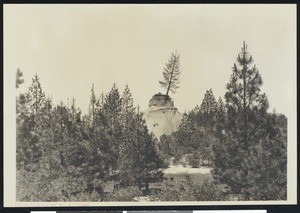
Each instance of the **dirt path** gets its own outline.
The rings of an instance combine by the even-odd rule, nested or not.
[[[184,166],[180,164],[178,165],[170,165],[170,167],[164,170],[164,173],[167,174],[180,174],[184,173],[191,174],[210,174],[212,169],[214,168],[210,167],[207,167],[193,168],[190,166],[188,166],[184,167]]]

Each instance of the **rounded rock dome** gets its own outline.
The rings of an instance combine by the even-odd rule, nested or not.
[[[149,107],[174,107],[174,103],[171,97],[170,96],[159,93],[157,94],[156,94],[150,99],[149,103]]]

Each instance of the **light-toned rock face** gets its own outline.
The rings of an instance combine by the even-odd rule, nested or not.
[[[165,134],[169,135],[174,132],[176,131],[180,124],[182,118],[182,114],[174,107],[174,103],[173,100],[168,96],[167,98],[165,95],[159,94],[155,94],[149,102],[149,108],[145,111],[143,116],[146,122],[146,124],[150,132],[153,132],[158,139],[161,135]]]

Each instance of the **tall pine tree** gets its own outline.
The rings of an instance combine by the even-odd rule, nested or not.
[[[237,58],[237,64],[235,63],[233,67],[233,72],[229,82],[226,87],[227,91],[225,95],[227,116],[224,116],[223,107],[219,108],[219,113],[220,123],[224,118],[225,124],[217,126],[218,131],[217,133],[218,141],[214,147],[215,157],[215,168],[213,172],[215,177],[223,183],[226,183],[231,189],[232,193],[238,194],[242,194],[245,200],[260,199],[282,199],[284,195],[277,193],[273,193],[272,187],[286,192],[284,177],[285,171],[285,153],[286,140],[280,136],[276,138],[271,135],[274,130],[270,122],[270,117],[267,111],[268,107],[268,101],[266,95],[260,91],[263,82],[260,74],[255,65],[252,67],[253,59],[247,50],[247,46],[244,42],[242,49]],[[275,166],[281,164],[282,168],[278,167],[275,170]],[[266,161],[270,156],[274,160]],[[283,153],[278,156],[274,153]]]

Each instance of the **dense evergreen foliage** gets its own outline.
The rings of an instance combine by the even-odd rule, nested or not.
[[[184,114],[180,128],[170,136],[165,135],[161,136],[159,146],[159,152],[164,157],[174,157],[174,163],[179,162],[182,158],[187,163],[194,167],[199,167],[205,165],[209,165],[213,167],[213,172],[214,182],[225,187],[227,195],[232,194],[240,199],[247,200],[286,200],[287,194],[287,118],[282,114],[268,112],[268,101],[265,93],[261,93],[262,79],[255,65],[251,66],[253,62],[253,57],[247,52],[247,47],[244,42],[241,53],[238,55],[237,62],[233,67],[233,72],[229,82],[226,87],[225,105],[221,97],[216,101],[212,89],[206,91],[204,98],[200,106],[196,106],[193,110]]]
[[[202,102],[200,108],[198,105],[192,110],[188,113],[184,113],[183,116],[182,121],[177,131],[170,136],[165,135],[161,136],[159,146],[158,144],[160,153],[168,154],[169,157],[174,157],[177,163],[181,158],[185,158],[187,163],[194,167],[198,167],[204,165],[213,165],[213,154],[212,145],[216,138],[214,129],[217,122],[218,103],[216,101],[212,89],[206,91],[205,96]]]
[[[76,102],[74,98],[67,106],[62,102],[55,107],[49,97],[48,99],[42,89],[39,77],[35,75],[27,93],[19,95],[17,99],[17,181],[18,201],[29,201],[92,200],[97,201],[114,199],[122,188],[135,188],[137,195],[142,182],[149,181],[149,177],[155,178],[162,166],[162,162],[157,155],[155,145],[157,141],[153,135],[149,134],[138,108],[134,107],[130,91],[127,85],[122,95],[114,83],[110,92],[97,98],[92,87],[89,109],[89,114],[82,115],[80,109],[76,107]],[[123,193],[124,198],[119,199],[132,199],[127,193]],[[106,190],[110,185],[113,190]]]
[[[145,189],[149,192],[149,183],[161,183],[157,194],[146,194],[154,201],[208,201],[237,199],[246,200],[287,200],[287,118],[282,114],[268,111],[269,104],[266,94],[261,92],[263,81],[244,42],[226,89],[225,97],[216,100],[212,89],[207,90],[201,103],[189,112],[184,113],[179,129],[170,135],[162,135],[159,140],[149,133],[139,108],[134,106],[132,95],[128,86],[121,93],[115,83],[107,94],[96,95],[92,84],[88,114],[83,115],[77,106],[74,98],[66,104],[62,102],[55,106],[51,98],[46,96],[42,88],[39,77],[35,75],[27,92],[19,94],[17,98],[17,200],[22,201],[132,201],[136,197],[144,196]],[[203,181],[204,176],[190,176],[165,178],[161,171],[170,164],[181,164],[195,168],[204,166],[213,169]],[[161,83],[167,90],[175,91],[178,87],[180,70],[178,54],[172,54],[164,72],[165,81]],[[16,88],[18,89],[24,81],[22,72],[18,69],[16,77]]]

